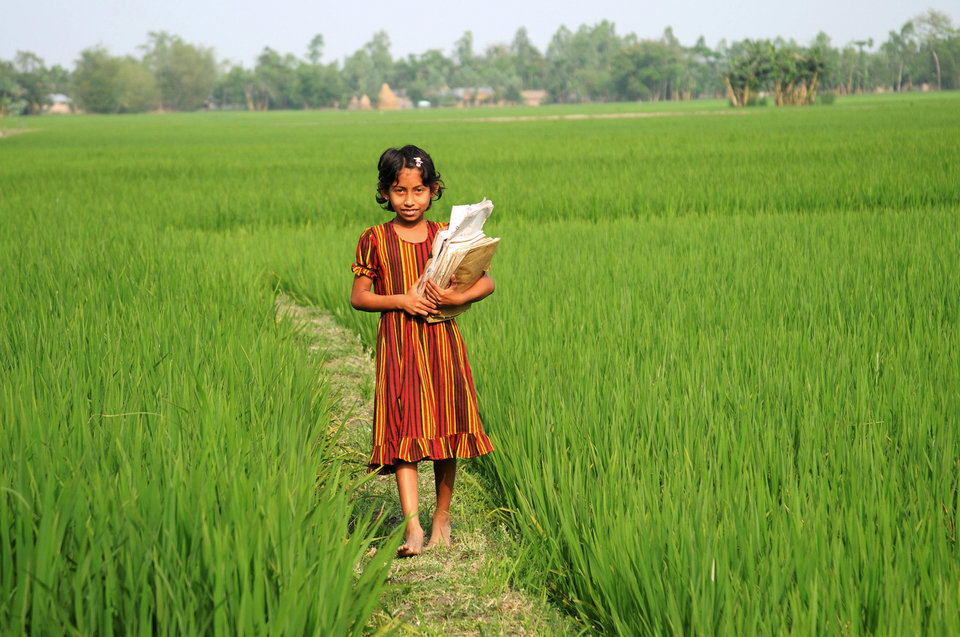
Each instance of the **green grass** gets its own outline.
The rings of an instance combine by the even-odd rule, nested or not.
[[[376,561],[357,577],[353,568],[383,529],[355,517],[354,504],[343,495],[351,483],[331,449],[328,393],[287,329],[276,323],[267,276],[251,264],[241,245],[214,234],[176,229],[152,219],[135,194],[142,186],[112,182],[124,168],[105,161],[78,177],[73,166],[51,165],[41,156],[30,179],[4,179],[0,351],[0,423],[0,499],[0,625],[13,632],[62,633],[161,632],[171,634],[210,632],[360,633],[376,606],[389,562]],[[148,179],[146,171],[132,175],[136,182]]]
[[[431,151],[449,187],[433,216],[444,219],[451,205],[490,197],[497,206],[488,231],[503,238],[493,269],[498,291],[460,320],[473,365],[484,424],[499,449],[476,465],[498,505],[510,509],[517,564],[510,584],[543,593],[592,630],[611,633],[960,633],[960,491],[960,327],[958,323],[960,227],[960,96],[941,94],[838,98],[834,106],[736,111],[716,103],[388,113],[231,113],[29,120],[33,132],[0,139],[0,402],[0,624],[13,632],[360,632],[376,613],[390,564],[353,568],[384,530],[364,523],[346,472],[329,437],[330,397],[314,363],[272,311],[276,284],[324,306],[372,345],[376,318],[349,310],[350,263],[360,231],[387,218],[374,205],[375,161],[384,147],[413,140]],[[603,118],[598,115],[658,112],[670,116]],[[544,119],[585,112],[591,119]]]
[[[505,251],[500,266],[510,272],[531,256],[545,267],[536,280],[523,280],[512,293],[525,300],[526,312],[550,320],[517,322],[477,315],[478,349],[487,353],[476,371],[487,418],[507,426],[497,430],[496,475],[519,512],[518,522],[529,542],[547,548],[533,555],[539,570],[567,573],[550,584],[563,602],[599,628],[620,633],[641,622],[656,632],[819,632],[839,623],[859,632],[954,632],[958,599],[949,582],[957,582],[958,436],[958,309],[960,282],[951,262],[960,249],[955,211],[931,211],[918,215],[852,213],[826,217],[771,217],[565,225],[549,229],[560,245],[619,255],[590,267],[590,293],[545,300],[539,291],[563,285],[565,253],[526,244],[522,260]]]

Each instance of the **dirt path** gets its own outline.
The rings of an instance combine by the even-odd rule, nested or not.
[[[493,116],[456,120],[451,119],[443,120],[430,120],[433,121],[506,122],[549,121],[588,120],[603,119],[637,119],[667,117],[699,116],[710,115],[742,115],[748,113],[743,109],[731,110],[694,111],[640,112],[605,113],[583,113],[519,116]]]
[[[543,600],[513,589],[509,582],[516,562],[511,539],[502,521],[502,514],[467,462],[460,464],[453,508],[453,547],[436,549],[416,558],[394,560],[389,582],[392,586],[381,601],[384,609],[373,618],[377,628],[395,626],[403,634],[436,635],[553,635],[578,634],[577,627]],[[334,426],[340,428],[341,447],[359,476],[365,473],[373,406],[374,365],[370,353],[363,348],[357,335],[339,326],[331,315],[314,307],[300,306],[287,296],[280,295],[276,305],[278,320],[290,320],[297,328],[301,344],[318,357],[323,377],[335,396]],[[362,509],[383,511],[390,527],[396,526],[402,519],[393,478],[381,477],[368,481],[360,498]],[[433,474],[428,464],[420,471],[421,522],[428,533],[433,499]]]
[[[26,128],[0,128],[0,139],[7,138],[26,133],[37,132],[40,129]]]
[[[564,114],[487,116],[452,118],[430,118],[411,120],[407,123],[475,123],[479,122],[494,123],[546,121],[596,120],[619,119],[639,119],[669,117],[725,116],[741,116],[764,112],[762,109],[737,109],[732,108],[721,110],[697,111],[661,111],[606,113],[572,113]],[[269,124],[274,127],[312,127],[324,125],[318,121],[306,122],[281,122]]]

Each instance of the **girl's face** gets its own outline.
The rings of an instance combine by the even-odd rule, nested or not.
[[[435,193],[436,188],[431,188],[423,184],[421,170],[414,168],[402,168],[399,173],[397,179],[387,192],[380,193],[388,199],[399,220],[409,224],[417,223],[422,219],[423,215],[430,206],[432,198]]]

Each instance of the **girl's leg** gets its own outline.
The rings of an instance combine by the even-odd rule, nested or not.
[[[434,513],[430,539],[426,548],[431,548],[443,543],[446,547],[451,545],[451,523],[450,508],[455,481],[457,465],[456,457],[434,461],[435,482],[436,490],[436,509]]]
[[[418,473],[416,463],[398,462],[396,466],[396,476],[401,506],[406,522],[404,541],[398,549],[398,556],[404,557],[420,554],[423,549],[424,533],[419,521],[418,512],[418,485],[417,481]]]

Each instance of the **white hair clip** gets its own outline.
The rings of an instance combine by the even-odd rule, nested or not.
[[[421,157],[414,157],[415,165],[417,168],[421,168],[422,164],[422,160]]]

